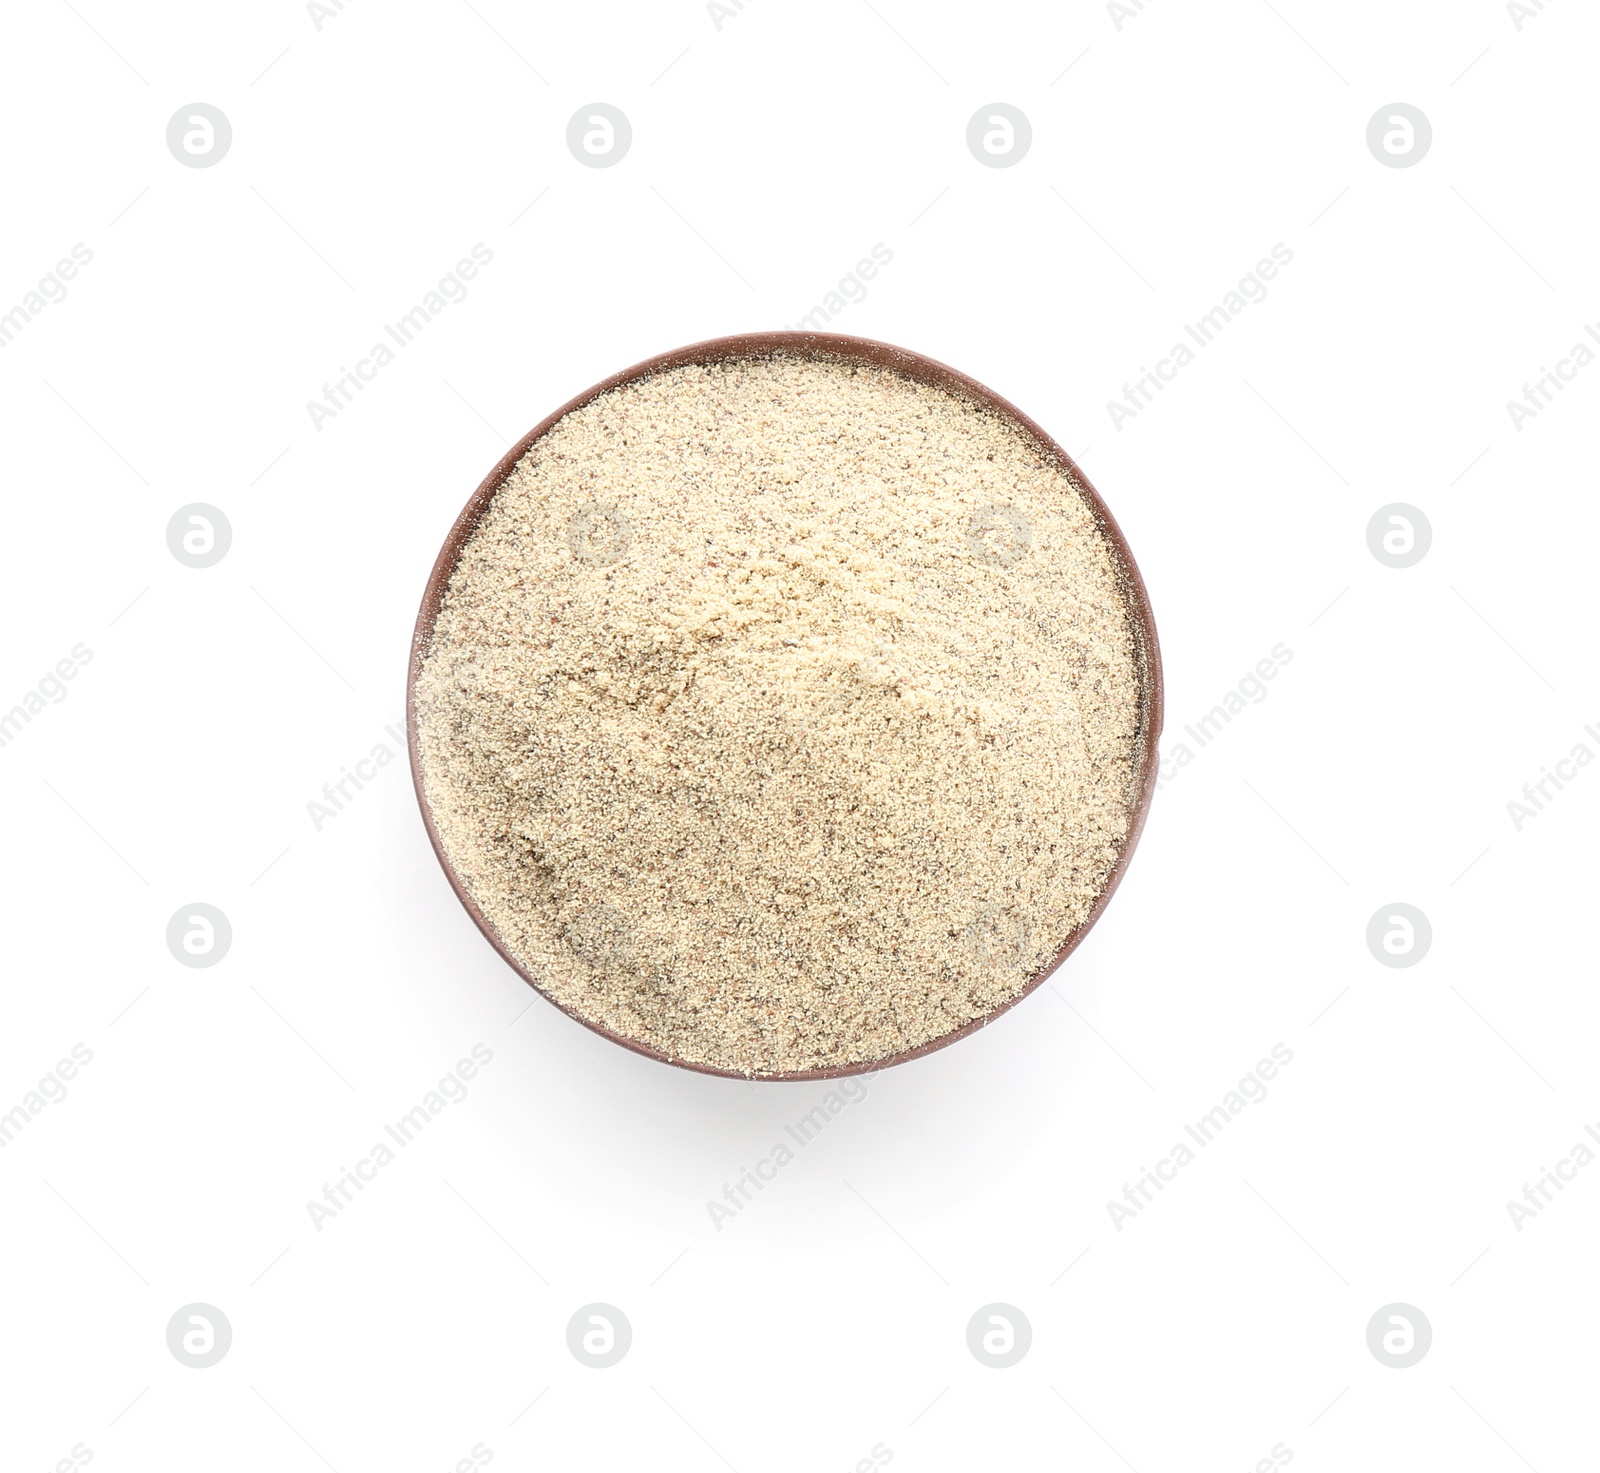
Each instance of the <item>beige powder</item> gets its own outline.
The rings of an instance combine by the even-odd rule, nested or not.
[[[1014,997],[1089,915],[1127,837],[1142,746],[1143,656],[1110,543],[1065,471],[1019,428],[957,395],[881,368],[779,355],[671,369],[611,391],[565,417],[518,463],[465,544],[416,683],[423,783],[448,857],[505,945],[557,1002],[583,1018],[678,1059],[753,1075],[862,1064],[938,1040]]]

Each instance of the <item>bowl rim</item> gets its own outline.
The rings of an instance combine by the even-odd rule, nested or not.
[[[1033,419],[989,387],[936,359],[877,340],[841,334],[784,330],[737,334],[705,340],[650,357],[602,380],[553,411],[509,448],[475,490],[451,526],[427,580],[412,637],[406,692],[406,736],[413,786],[432,848],[457,898],[497,953],[529,986],[567,1016],[610,1041],[643,1056],[700,1074],[762,1082],[828,1080],[872,1073],[929,1055],[977,1032],[1016,1006],[1048,980],[1089,933],[1119,886],[1142,833],[1156,785],[1164,710],[1160,648],[1148,592],[1126,539],[1108,507],[1071,456]],[[859,1063],[780,1072],[751,1072],[682,1059],[588,1019],[557,1000],[506,946],[448,857],[425,787],[418,726],[417,684],[443,600],[464,548],[499,490],[532,446],[571,413],[616,388],[681,366],[780,356],[879,366],[960,396],[1022,429],[1067,475],[1089,507],[1112,550],[1124,603],[1132,626],[1140,679],[1139,744],[1134,773],[1135,794],[1126,838],[1090,911],[1055,955],[1017,993],[982,1016],[914,1048]]]

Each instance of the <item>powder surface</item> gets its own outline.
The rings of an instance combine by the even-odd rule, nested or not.
[[[667,370],[608,392],[568,415],[534,445],[496,494],[460,553],[414,691],[424,785],[446,855],[501,939],[553,999],[581,1017],[682,1060],[755,1075],[867,1063],[937,1040],[1015,997],[1088,917],[1127,838],[1141,755],[1144,657],[1111,544],[1065,470],[1019,427],[957,394],[878,367],[781,354]]]

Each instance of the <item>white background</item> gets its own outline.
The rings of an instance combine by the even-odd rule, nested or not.
[[[82,641],[93,661],[0,752],[5,914],[0,1112],[82,1043],[94,1060],[0,1152],[0,1464],[26,1473],[92,1449],[96,1469],[448,1470],[480,1443],[506,1468],[846,1470],[888,1448],[898,1469],[1249,1470],[1283,1443],[1298,1470],[1594,1467],[1599,1162],[1518,1230],[1505,1206],[1596,1124],[1592,766],[1518,831],[1505,805],[1600,722],[1591,640],[1597,364],[1518,431],[1504,406],[1597,323],[1593,10],[1558,0],[1518,28],[1502,3],[1147,2],[1118,28],[1104,6],[753,0],[720,27],[692,0],[532,8],[501,0],[353,1],[318,29],[302,5],[27,0],[6,8],[1,312],[82,241],[94,260],[0,352],[5,488],[1,710]],[[317,832],[305,805],[400,721],[409,634],[427,571],[455,512],[510,441],[613,370],[685,342],[797,321],[878,242],[894,260],[830,327],[909,346],[971,373],[1026,409],[1077,455],[1121,522],[1149,584],[1165,652],[1168,750],[1277,643],[1294,654],[1270,688],[1161,790],[1126,882],[1092,936],[1051,983],[978,1038],[883,1075],[733,1221],[716,1230],[705,1207],[825,1091],[700,1077],[633,1057],[531,995],[473,928],[435,864],[399,762]],[[305,405],[479,241],[494,262],[351,406],[317,430]],[[1280,241],[1295,260],[1149,408],[1117,430],[1105,405]],[[1106,1208],[1277,1042],[1295,1054],[1269,1092],[1120,1232]],[[494,1052],[469,1092],[319,1232],[306,1207],[476,1043]],[[222,908],[235,936],[219,966],[182,968],[165,948],[168,917],[196,900]],[[615,168],[582,168],[565,146],[567,119],[594,100],[623,109],[635,140]],[[1427,913],[1434,942],[1415,968],[1380,967],[1364,943],[1369,916],[1399,900]],[[968,118],[998,100],[1029,116],[1034,144],[1014,168],[981,168],[964,144]],[[595,1300],[627,1314],[634,1346],[614,1369],[586,1368],[565,1347],[568,1317]],[[167,119],[196,100],[228,115],[233,147],[214,168],[181,168],[165,146]],[[166,549],[167,519],[190,501],[222,508],[235,540],[215,568],[185,568]],[[1414,168],[1383,168],[1366,147],[1368,118],[1398,99],[1432,120],[1433,148]],[[1421,507],[1434,529],[1426,559],[1395,571],[1368,553],[1366,522],[1390,501]],[[198,1300],[225,1312],[233,1346],[210,1370],[180,1365],[164,1338],[173,1311]],[[1434,1343],[1410,1370],[1381,1365],[1365,1344],[1373,1311],[1398,1300],[1426,1313]],[[992,1300],[1024,1311],[1033,1349],[1006,1371],[968,1353],[966,1322]]]

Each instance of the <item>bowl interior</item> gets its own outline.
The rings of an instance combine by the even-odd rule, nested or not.
[[[431,845],[458,898],[494,948],[528,984],[584,1026],[636,1053],[697,1072],[736,1078],[788,1081],[835,1078],[871,1072],[920,1057],[971,1034],[1018,1003],[1049,978],[1091,929],[1119,884],[1140,836],[1154,790],[1163,713],[1159,646],[1147,592],[1124,536],[1098,494],[1068,454],[1031,419],[991,390],[944,364],[889,344],[844,335],[783,331],[730,336],[695,344],[649,359],[610,377],[560,407],[510,448],[473,494],[451,528],[428,579],[413,636],[407,687],[407,739],[414,786]],[[460,877],[445,850],[424,783],[418,730],[416,690],[421,667],[432,643],[435,623],[462,551],[497,492],[532,445],[568,414],[614,388],[678,366],[782,355],[878,366],[963,397],[1019,427],[1068,475],[1095,516],[1111,550],[1132,628],[1140,682],[1139,744],[1135,759],[1134,796],[1126,839],[1091,910],[1054,957],[1017,994],[983,1016],[922,1045],[872,1061],[811,1070],[753,1074],[683,1060],[601,1026],[557,1002],[504,943]]]

